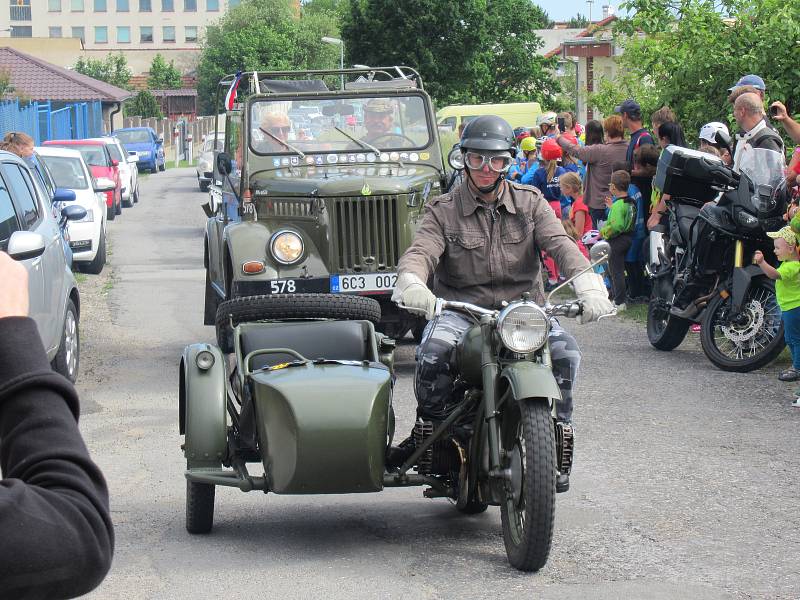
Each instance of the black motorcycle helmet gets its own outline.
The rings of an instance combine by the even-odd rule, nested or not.
[[[469,151],[497,153],[508,152],[512,157],[515,146],[515,138],[513,129],[505,120],[500,117],[492,115],[483,115],[469,122],[464,129],[460,143],[462,154]],[[467,176],[474,186],[483,193],[494,192],[500,185],[505,175],[499,173],[492,186],[479,187],[472,178],[470,168],[465,168]]]
[[[506,121],[500,117],[492,115],[483,115],[472,120],[464,127],[460,143],[462,151],[472,150],[507,151],[511,152],[515,145],[514,131]]]

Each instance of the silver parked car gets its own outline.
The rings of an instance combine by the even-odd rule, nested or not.
[[[80,351],[79,334],[80,299],[76,283],[65,253],[62,231],[67,220],[79,220],[86,216],[85,209],[70,202],[63,202],[63,209],[53,205],[49,196],[42,188],[38,177],[33,176],[25,162],[14,154],[0,150],[0,249],[26,266],[29,275],[30,315],[35,321],[48,356],[54,369],[74,382],[77,377]]]

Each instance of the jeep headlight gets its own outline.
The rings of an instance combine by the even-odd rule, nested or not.
[[[285,230],[277,232],[271,239],[269,245],[271,254],[277,262],[288,265],[294,263],[302,257],[304,249],[303,239],[298,234],[292,231]]]
[[[549,330],[549,320],[543,310],[533,303],[525,302],[523,303],[513,303],[503,310],[498,316],[497,327],[502,343],[511,351],[523,354],[532,352],[537,350],[545,344]]]

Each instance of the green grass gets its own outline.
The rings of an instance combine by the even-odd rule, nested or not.
[[[186,168],[195,166],[193,162],[183,160],[179,162],[178,168]],[[167,170],[175,168],[175,163],[174,158],[166,161],[166,168]]]
[[[626,310],[618,313],[618,316],[624,319],[633,321],[642,324],[646,324],[647,318],[648,304],[628,304]]]
[[[75,272],[74,275],[75,279],[78,284],[82,284],[86,282],[88,278],[89,277],[85,274],[80,272]]]

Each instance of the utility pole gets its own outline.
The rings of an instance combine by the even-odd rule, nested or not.
[[[588,5],[588,16],[589,26],[591,26],[592,22],[592,6],[594,2],[594,0],[585,0]]]

